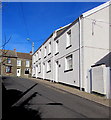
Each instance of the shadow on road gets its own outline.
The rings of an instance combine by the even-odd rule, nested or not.
[[[12,107],[12,105],[20,99],[22,92],[17,90],[11,89],[13,90],[6,90],[6,89],[2,83],[2,120],[24,120],[22,119],[27,120],[41,120],[41,113],[39,111],[31,109],[32,108],[25,107],[25,105],[16,106]]]

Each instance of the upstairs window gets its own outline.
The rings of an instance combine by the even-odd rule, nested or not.
[[[55,53],[56,55],[59,51],[59,41],[57,39],[55,47]]]
[[[30,61],[27,60],[26,63],[26,67],[30,67]]]
[[[44,57],[46,57],[47,53],[47,47],[45,45],[44,52]]]
[[[51,52],[51,42],[49,42],[49,55]]]
[[[70,55],[66,57],[65,60],[65,70],[68,71],[73,69],[73,59],[72,55]]]
[[[50,59],[47,63],[47,72],[50,72],[51,70],[51,61]]]
[[[7,58],[7,63],[10,64],[11,62],[11,58]]]
[[[40,48],[39,55],[39,59],[41,59],[41,50]]]
[[[33,57],[33,61],[35,64],[36,60],[36,53]]]
[[[21,60],[17,60],[17,66],[21,66]]]
[[[36,55],[36,60],[38,60],[39,54],[38,56],[38,51]]]
[[[70,47],[71,45],[71,31],[70,29],[67,33],[66,40],[66,48]]]

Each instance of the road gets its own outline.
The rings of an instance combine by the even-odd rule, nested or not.
[[[16,77],[4,77],[3,79],[3,83],[6,89],[9,90],[16,90],[21,91],[23,96],[18,101],[14,102],[13,106],[14,105],[21,105],[19,104],[24,103],[23,105],[32,109],[35,110],[39,111],[41,118],[109,118],[109,108],[105,106],[99,104],[88,100],[83,98],[76,95],[71,94],[54,88],[50,86],[45,85],[39,82],[39,83],[36,82],[29,79],[25,79]],[[36,94],[34,96],[30,96],[34,93]],[[30,86],[33,86],[34,87],[32,89],[28,89],[32,87]],[[29,97],[31,99],[26,99]]]

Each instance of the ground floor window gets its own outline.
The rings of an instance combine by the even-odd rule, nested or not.
[[[51,61],[50,59],[47,63],[47,72],[50,72],[51,70]]]
[[[73,68],[73,59],[72,54],[68,56],[65,58],[65,70],[72,70]]]
[[[38,66],[38,73],[41,73],[41,63],[39,63]]]
[[[26,68],[28,69],[25,69],[25,74],[29,74],[30,69]]]
[[[11,66],[6,66],[6,73],[11,73]]]

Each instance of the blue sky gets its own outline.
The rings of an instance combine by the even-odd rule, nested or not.
[[[8,2],[10,3],[6,2],[2,4],[2,40],[4,43],[5,39],[5,35],[7,40],[8,40],[10,36],[12,36],[10,41],[9,42],[4,49],[13,50],[15,47],[18,52],[27,52],[27,53],[31,51],[31,42],[33,41],[35,45],[35,50],[44,42],[53,31],[59,28],[72,22],[84,12],[85,12],[103,3],[101,2]],[[30,42],[26,40],[28,39],[26,38],[30,38]]]

